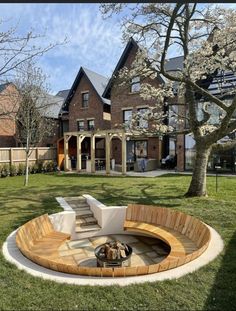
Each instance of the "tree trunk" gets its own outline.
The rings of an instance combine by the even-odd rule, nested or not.
[[[191,182],[188,190],[185,196],[189,197],[200,196],[207,196],[206,181],[206,175],[208,160],[210,152],[210,148],[208,148],[200,147],[196,145],[196,154],[194,167]]]
[[[25,175],[24,186],[28,186],[29,169],[29,152],[26,151],[26,162]]]

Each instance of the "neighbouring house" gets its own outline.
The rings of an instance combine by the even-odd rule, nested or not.
[[[38,146],[43,147],[43,146],[50,147],[57,147],[57,142],[60,137],[60,128],[59,115],[61,108],[64,103],[64,99],[62,96],[54,95],[47,94],[44,100],[48,103],[48,107],[45,111],[45,122],[52,122],[53,126],[52,130],[49,136],[45,137],[44,138],[39,144]]]
[[[16,127],[15,117],[19,107],[18,98],[18,93],[17,89],[13,83],[6,83],[0,85],[0,147],[14,147],[21,146],[17,140],[16,135],[17,128]],[[45,99],[50,105],[45,112],[45,122],[53,122],[54,124],[53,130],[49,136],[44,138],[42,142],[37,146],[42,147],[47,147],[56,146],[59,135],[59,129],[58,116],[62,105],[64,100],[63,97],[55,96],[47,94]]]
[[[67,97],[69,93],[70,89],[65,89],[67,90],[62,90],[58,91],[58,92],[55,96],[61,97],[65,100]]]
[[[5,83],[0,85],[0,147],[15,147],[18,145],[17,144],[15,136],[16,131],[15,116],[18,109],[18,104],[16,98],[17,92],[16,88],[13,83]]]
[[[181,134],[176,137],[172,136],[169,137],[169,147],[170,153],[176,152],[178,161],[177,162],[177,167],[178,171],[184,171],[193,169],[195,154],[195,141],[191,134],[185,135]],[[225,102],[231,102],[234,96],[233,94],[229,95],[227,91],[232,90],[232,87],[235,86],[236,81],[236,77],[233,72],[219,72],[203,81],[204,87],[210,91],[213,95],[222,97]],[[214,171],[216,165],[221,167],[221,171],[235,173],[236,171],[236,147],[231,149],[211,154],[208,163],[208,171]],[[201,106],[204,104],[208,104],[208,109],[211,109],[212,116],[209,121],[212,125],[219,123],[219,118],[222,112],[218,109],[214,109],[208,101],[200,95],[196,93],[199,107],[198,115],[200,119],[202,118],[201,111]],[[183,55],[170,59],[166,66],[167,71],[183,70]],[[177,97],[174,99],[178,105],[176,105],[181,113],[188,113],[185,109],[185,105],[181,106],[181,103]],[[236,134],[232,134],[230,138],[234,138]],[[187,128],[187,122],[183,127]],[[236,112],[235,110],[234,118],[236,118]],[[225,137],[224,140],[227,141],[228,137]]]

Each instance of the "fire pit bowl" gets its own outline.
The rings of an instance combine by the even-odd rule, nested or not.
[[[100,267],[127,267],[131,265],[131,261],[132,249],[128,244],[122,243],[118,241],[112,241],[105,243],[95,248],[95,255],[97,259],[97,266]]]

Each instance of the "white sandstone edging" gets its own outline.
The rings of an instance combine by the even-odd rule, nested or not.
[[[56,197],[56,199],[57,201],[64,210],[65,211],[70,211],[74,212],[70,205],[67,203],[63,197]]]
[[[207,264],[217,257],[223,249],[224,245],[221,237],[212,227],[208,226],[211,232],[211,239],[208,247],[203,254],[194,260],[182,266],[169,270],[152,274],[139,276],[114,278],[110,277],[93,277],[67,274],[47,269],[34,263],[22,255],[16,244],[15,240],[16,230],[9,235],[3,245],[2,250],[4,256],[6,260],[15,265],[20,269],[36,277],[40,277],[46,280],[49,280],[61,283],[78,285],[105,286],[116,285],[123,286],[148,282],[153,282],[174,279],[181,277],[189,273],[193,272]]]
[[[75,238],[76,215],[75,211],[71,208],[69,204],[61,197],[56,197],[57,201],[64,210],[63,212],[56,213],[49,215],[49,217],[51,221],[54,228],[54,230],[69,234],[70,234],[72,239]]]

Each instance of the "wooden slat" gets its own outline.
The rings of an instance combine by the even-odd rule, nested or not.
[[[210,232],[207,226],[199,220],[191,216],[184,213],[161,207],[153,206],[130,204],[126,211],[126,220],[124,224],[124,229],[135,232],[144,233],[156,238],[160,239],[170,245],[171,250],[167,257],[160,263],[147,266],[111,268],[90,267],[78,266],[73,256],[68,256],[60,257],[58,250],[59,246],[71,237],[70,235],[60,232],[56,232],[53,227],[47,214],[43,215],[32,220],[18,229],[16,236],[16,241],[17,245],[24,255],[33,261],[47,268],[66,273],[105,277],[118,277],[139,275],[155,273],[180,266],[200,256],[207,249],[210,239]]]

